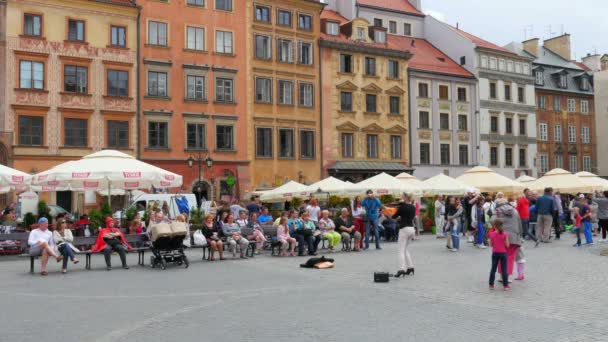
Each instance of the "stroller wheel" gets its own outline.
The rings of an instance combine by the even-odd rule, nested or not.
[[[161,269],[164,270],[166,269],[167,264],[165,260],[163,259],[165,258],[161,258],[161,262],[160,260],[161,265]]]
[[[183,261],[186,269],[187,268],[189,267],[189,262],[186,256],[184,254],[183,259]]]
[[[155,258],[154,256],[150,256],[150,263],[153,269],[154,268],[156,267]]]

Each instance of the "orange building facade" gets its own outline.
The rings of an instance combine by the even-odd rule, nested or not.
[[[184,179],[183,191],[205,199],[226,199],[242,195],[249,190],[249,172],[245,137],[246,133],[246,43],[245,8],[244,1],[228,0],[217,1],[201,0],[142,0],[137,3],[141,6],[140,63],[141,105],[140,122],[141,126],[140,157],[144,161],[182,175]],[[187,162],[189,158],[195,159],[191,168]],[[208,158],[214,161],[210,167],[205,163]],[[202,164],[199,184],[199,159]]]

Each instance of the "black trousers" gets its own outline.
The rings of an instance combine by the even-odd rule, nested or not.
[[[561,230],[561,223],[560,216],[558,212],[554,212],[553,215],[553,225],[555,229],[555,235],[556,239],[558,239],[560,238]]]
[[[113,242],[113,241],[108,243],[103,252],[104,252],[104,256],[107,267],[111,267],[111,255],[113,251],[117,252],[119,254],[122,264],[123,267],[127,267],[126,258],[127,249],[122,243],[118,242]]]
[[[602,239],[606,239],[608,231],[608,219],[600,219],[599,221],[599,225],[601,229],[602,233]]]
[[[495,279],[495,274],[497,271],[498,264],[500,261],[501,266],[503,285],[508,285],[508,278],[507,257],[507,253],[492,253],[492,263],[490,276],[489,281],[489,285],[494,285]]]

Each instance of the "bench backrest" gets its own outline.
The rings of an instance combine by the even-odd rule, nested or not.
[[[0,241],[5,241],[9,240],[16,241],[20,241],[22,249],[28,248],[28,242],[29,232],[21,232],[23,233],[0,234]],[[91,236],[89,237],[74,237],[73,245],[77,247],[87,246],[91,246],[95,244],[97,237],[95,236]],[[125,235],[126,241],[130,244],[138,242],[143,242],[148,241],[147,235],[143,234],[137,234],[135,235]]]
[[[0,234],[0,241],[4,241],[11,240],[15,241],[16,240],[21,241],[22,246],[23,244],[27,245],[28,238],[29,236],[29,232],[23,232],[21,233]]]

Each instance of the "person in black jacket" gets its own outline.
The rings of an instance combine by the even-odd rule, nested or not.
[[[220,260],[224,260],[223,253],[223,243],[220,237],[221,231],[217,223],[213,214],[207,214],[204,219],[202,227],[202,232],[206,239],[210,247],[209,261],[214,261],[215,259],[214,255],[216,251],[219,253]]]
[[[416,214],[416,209],[412,202],[410,195],[403,194],[403,201],[399,206],[393,217],[399,222],[398,253],[398,257],[400,269],[398,271],[395,275],[395,277],[406,276],[404,275],[414,274],[414,267],[412,259],[408,249],[409,245],[414,239],[415,236],[414,221]]]

